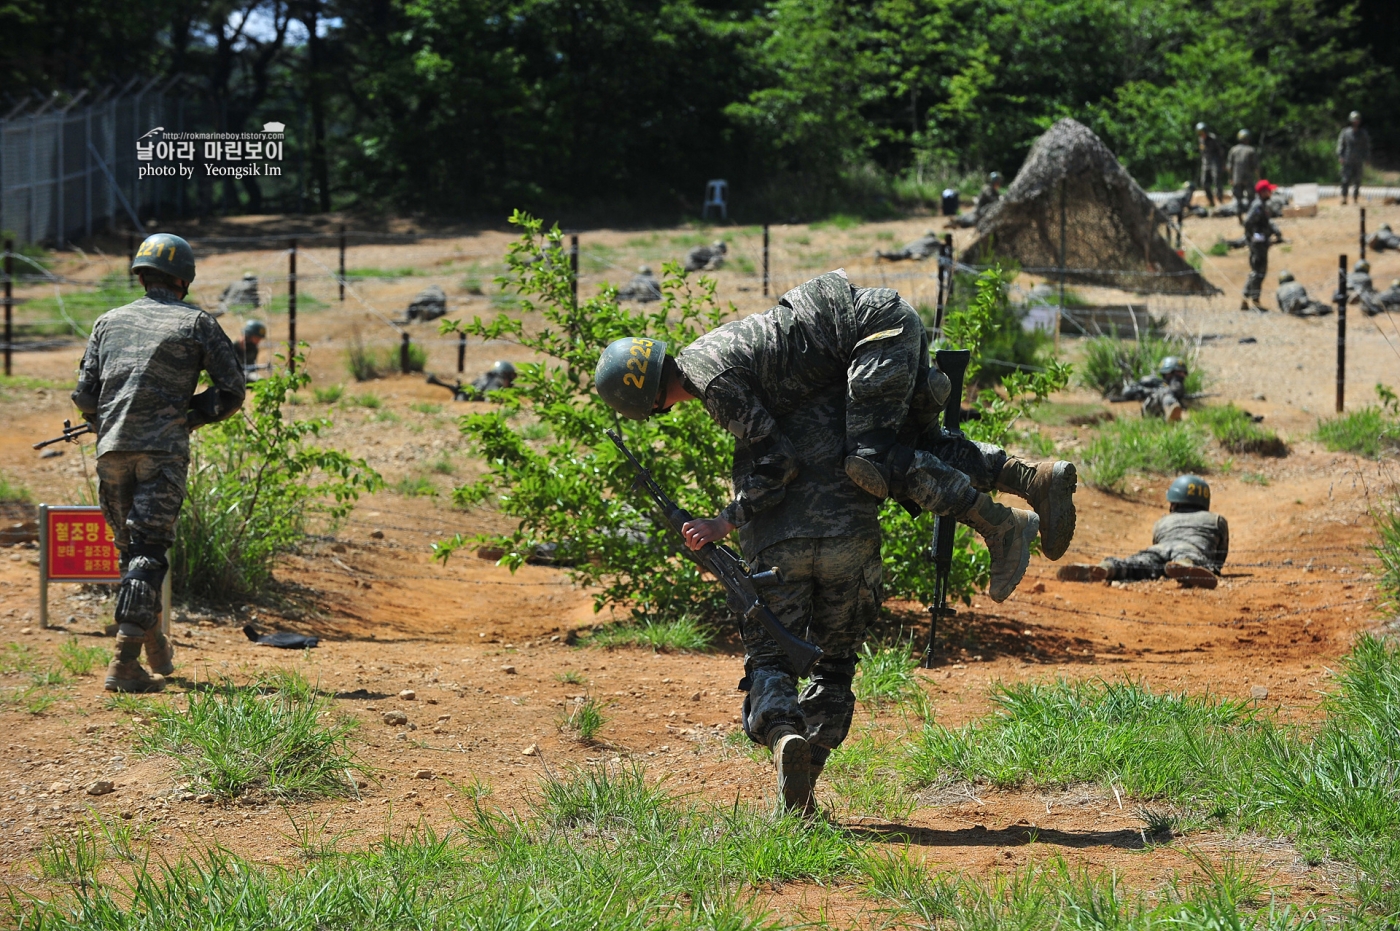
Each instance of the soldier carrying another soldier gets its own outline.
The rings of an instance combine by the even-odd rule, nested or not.
[[[1216,588],[1218,581],[1217,577],[1228,556],[1229,544],[1228,523],[1224,517],[1210,512],[1210,486],[1195,474],[1177,477],[1166,494],[1171,511],[1154,524],[1152,546],[1126,558],[1106,558],[1096,565],[1072,564],[1061,567],[1056,575],[1063,581],[1123,581],[1157,579],[1164,576],[1177,580],[1183,587]]]
[[[112,692],[160,692],[173,668],[173,648],[159,628],[160,591],[168,568],[166,553],[174,541],[174,528],[185,493],[191,430],[230,417],[240,409],[244,399],[244,375],[229,340],[212,316],[183,300],[195,275],[195,260],[187,241],[169,234],[154,234],[142,242],[131,267],[147,292],[143,298],[103,314],[95,323],[84,354],[72,402],[97,431],[98,499],[119,551],[122,576],[114,610],[118,629],[115,655],[106,673],[105,688]],[[213,386],[196,395],[201,371],[208,371]],[[156,676],[149,675],[139,662],[143,646]]]

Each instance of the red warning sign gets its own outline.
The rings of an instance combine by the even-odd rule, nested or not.
[[[45,541],[47,552],[47,579],[53,581],[111,581],[120,577],[119,554],[114,542],[113,534],[97,507],[75,507],[67,508],[50,506],[47,510]]]

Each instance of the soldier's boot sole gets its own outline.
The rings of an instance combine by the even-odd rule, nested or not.
[[[1180,405],[1176,405],[1169,410],[1166,416],[1166,420],[1173,423],[1181,421],[1184,415],[1184,410]]]
[[[1073,539],[1077,521],[1077,514],[1073,496],[1077,489],[1077,470],[1074,464],[1064,460],[1031,464],[1018,460],[1008,460],[997,488],[1020,496],[1029,502],[1039,518],[1042,554],[1052,560],[1058,560],[1064,555]]]
[[[163,691],[167,684],[162,676],[151,676],[137,661],[123,662],[114,658],[108,668],[104,684],[105,691],[129,693],[154,693]]]
[[[1218,585],[1218,577],[1210,569],[1200,566],[1170,562],[1163,568],[1167,577],[1177,581],[1184,587],[1192,588],[1215,589]]]
[[[804,814],[815,811],[810,745],[804,736],[788,730],[773,742],[772,749],[778,784],[779,803],[782,810]]]
[[[882,465],[867,458],[859,456],[848,456],[844,463],[845,474],[861,489],[881,499],[888,497],[890,488],[887,469]]]
[[[170,676],[174,670],[173,659],[175,652],[175,648],[172,642],[164,635],[159,626],[157,626],[148,631],[145,643],[146,657],[152,671],[163,676]]]
[[[1033,512],[1010,508],[997,503],[981,493],[977,503],[961,519],[982,536],[991,557],[991,575],[988,594],[997,604],[1005,601],[1015,590],[1028,568],[1031,544],[1039,532],[1039,517]]]

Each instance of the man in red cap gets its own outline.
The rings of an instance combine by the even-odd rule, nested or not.
[[[1241,310],[1255,309],[1261,311],[1266,311],[1260,302],[1261,290],[1267,272],[1269,245],[1275,229],[1270,215],[1268,202],[1277,187],[1265,178],[1255,184],[1255,196],[1241,220],[1245,233],[1249,254],[1250,274],[1245,282]]]

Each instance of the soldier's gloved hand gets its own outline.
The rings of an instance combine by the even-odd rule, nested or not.
[[[735,525],[721,517],[705,519],[695,519],[683,524],[682,533],[689,548],[693,550],[700,550],[705,544],[719,541],[735,529]]]

